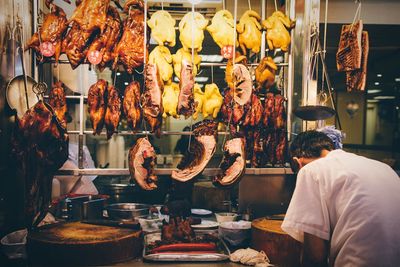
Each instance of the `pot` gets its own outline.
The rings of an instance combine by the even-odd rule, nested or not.
[[[112,204],[107,206],[106,208],[109,218],[113,220],[135,220],[139,218],[144,218],[148,216],[150,211],[151,205],[136,203],[115,203],[117,204]]]
[[[133,184],[104,184],[99,187],[99,189],[100,193],[105,194],[110,196],[109,203],[127,203],[136,202],[138,197],[137,189],[135,185]]]

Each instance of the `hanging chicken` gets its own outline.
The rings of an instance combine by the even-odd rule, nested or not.
[[[212,19],[211,24],[207,28],[213,39],[218,46],[222,48],[226,46],[230,46],[237,45],[236,34],[234,31],[234,20],[232,14],[227,10],[221,10],[216,13]]]
[[[195,107],[195,111],[193,115],[193,119],[195,120],[199,117],[198,116],[202,111],[204,100],[204,93],[201,88],[197,83],[195,83],[194,88],[194,97]]]
[[[264,88],[265,89],[267,90],[272,87],[275,81],[275,77],[277,69],[278,69],[275,63],[271,57],[264,57],[259,64],[255,70],[256,88],[257,92]]]
[[[192,48],[199,53],[202,49],[202,44],[204,37],[204,30],[208,24],[208,20],[201,14],[197,12],[189,12],[183,17],[179,24],[179,28],[180,34],[179,38],[181,42],[183,47],[186,51],[190,51]]]
[[[291,40],[289,32],[295,25],[295,22],[290,20],[285,14],[280,11],[275,11],[271,16],[262,22],[264,29],[266,29],[266,38],[269,50],[280,48],[284,52],[288,51]]]
[[[107,106],[106,100],[107,88],[108,82],[102,79],[101,79],[94,84],[89,88],[88,95],[88,110],[90,118],[93,128],[93,134],[100,134],[103,128],[104,124],[104,117],[106,112]]]
[[[132,130],[136,130],[139,128],[142,118],[142,110],[140,106],[140,86],[139,82],[135,81],[132,81],[125,89],[123,104],[124,113],[128,124]]]
[[[232,60],[233,60],[232,58],[228,60],[225,72],[225,80],[230,88],[233,89],[234,85],[233,68]],[[235,60],[235,64],[239,64],[238,63],[246,65],[247,64],[247,60],[246,56],[241,55],[240,53],[236,52]]]
[[[27,43],[27,48],[33,48],[40,57],[39,56],[39,61],[43,61],[44,57],[50,57],[54,55],[55,61],[57,63],[59,59],[61,52],[62,40],[66,31],[68,26],[67,21],[66,15],[63,9],[53,4],[49,4],[48,7],[50,8],[51,12],[44,17],[43,23],[38,32],[35,33]]]
[[[60,124],[65,128],[67,127],[66,115],[67,111],[67,107],[65,91],[63,87],[63,83],[61,82],[56,82],[52,87],[49,94],[49,104],[52,108]]]
[[[178,104],[177,111],[178,115],[183,115],[187,118],[193,115],[195,107],[194,95],[193,90],[195,82],[192,72],[192,64],[186,60],[182,60],[181,78],[179,83],[180,91],[178,99]]]
[[[176,22],[167,11],[162,10],[158,10],[151,16],[150,20],[147,21],[147,25],[151,28],[151,35],[156,41],[160,46],[164,46],[165,44],[171,47],[175,47],[176,41],[175,24]]]
[[[223,102],[223,98],[221,94],[220,93],[219,89],[215,83],[211,83],[213,84],[209,84],[205,85],[204,102],[202,111],[204,119],[205,118],[209,116],[213,116],[211,117],[216,118],[221,108]]]
[[[149,56],[149,63],[157,65],[158,70],[161,78],[165,83],[165,84],[169,84],[172,80],[173,71],[172,62],[172,56],[168,48],[164,46],[156,46],[152,51]]]
[[[192,56],[191,52],[188,52],[181,48],[171,57],[173,58],[174,70],[175,75],[180,79],[181,69],[183,60],[188,60],[186,61],[192,62]],[[196,76],[199,68],[200,68],[201,56],[199,56],[195,51],[194,55],[193,76]]]
[[[128,73],[132,74],[133,70],[138,67],[142,65],[144,61],[144,57],[148,57],[148,44],[146,44],[146,56],[144,50],[144,19],[143,2],[138,0],[132,0],[125,3],[124,10],[129,13],[128,16],[124,22],[123,33],[121,38],[119,42],[116,46],[113,53],[114,59],[113,68],[115,69],[118,62],[124,66]]]
[[[104,120],[107,132],[107,139],[110,139],[113,134],[117,129],[120,120],[121,110],[121,100],[119,96],[119,94],[116,88],[112,85],[108,85],[107,90],[107,106]]]
[[[172,116],[175,118],[179,117],[177,113],[178,100],[180,89],[178,84],[172,82],[171,84],[168,84],[164,86],[164,90],[162,98],[164,111],[163,116],[166,119],[167,115]]]
[[[108,9],[110,4],[110,0],[84,0],[80,2],[70,19],[69,22],[73,22],[77,24],[80,29],[90,34],[96,30],[100,30],[101,33],[103,33],[106,26],[107,14]]]
[[[262,32],[261,34],[262,27],[260,23],[261,18],[259,14],[252,10],[247,10],[242,16],[239,21],[237,25],[237,31],[239,35],[238,38],[239,44],[243,54],[246,55],[247,53],[247,49],[249,49],[254,53],[260,53],[261,39]]]

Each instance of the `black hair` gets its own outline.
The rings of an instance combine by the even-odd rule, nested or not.
[[[310,158],[317,158],[321,156],[321,152],[325,149],[329,151],[334,150],[334,145],[331,139],[324,133],[314,130],[306,131],[299,134],[293,141],[290,146],[290,151],[291,157],[296,157],[301,158],[299,157]]]

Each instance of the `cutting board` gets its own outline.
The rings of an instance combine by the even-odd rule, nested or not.
[[[143,248],[143,239],[142,232],[124,228],[86,224],[78,222],[71,222],[42,227],[35,231],[29,233],[27,239],[27,249],[29,262],[53,265],[102,265],[126,261],[141,256]]]
[[[260,218],[253,221],[251,232],[252,232],[251,247],[257,250],[263,250],[269,258],[272,264],[275,264],[279,266],[284,266],[291,267],[300,266],[300,257],[302,248],[302,244],[291,237],[282,230],[281,227],[283,220],[270,220],[266,218]]]

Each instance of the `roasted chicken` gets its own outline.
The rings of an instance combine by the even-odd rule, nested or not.
[[[207,29],[211,35],[215,43],[221,48],[225,46],[230,46],[237,45],[237,39],[233,37],[235,33],[234,32],[234,20],[232,14],[227,10],[220,10],[215,13],[214,17],[212,18],[211,25],[208,26]]]
[[[218,123],[213,120],[203,120],[193,125],[193,134],[194,138],[191,140],[189,149],[182,160],[177,166],[178,170],[173,170],[171,176],[172,178],[181,182],[186,182],[190,180],[202,172],[214,154],[216,150],[217,140],[217,129]]]
[[[49,104],[52,108],[60,124],[65,128],[67,127],[67,122],[66,118],[67,108],[66,97],[62,82],[56,82],[50,91],[49,96]]]
[[[104,119],[107,107],[106,98],[107,100],[107,88],[108,84],[105,80],[101,79],[94,84],[89,88],[88,95],[88,110],[90,119],[92,123],[93,129],[93,134],[100,134],[103,128],[104,124]]]
[[[247,10],[242,16],[239,21],[237,25],[237,31],[239,35],[238,38],[239,44],[243,54],[246,55],[247,53],[247,49],[249,49],[254,53],[259,53],[261,44],[261,38],[262,32],[261,34],[262,27],[260,23],[261,17],[257,12],[252,10]]]
[[[171,47],[175,47],[176,41],[175,24],[176,22],[167,11],[162,10],[158,10],[151,16],[150,20],[147,21],[147,25],[152,29],[151,34],[152,36],[160,46],[164,46],[165,44]]]
[[[186,51],[182,48],[181,48],[171,57],[173,58],[174,70],[175,75],[180,79],[182,65],[182,61],[185,60],[191,62],[192,62],[192,57],[191,53]],[[195,51],[194,56],[193,76],[196,76],[200,67],[201,60],[201,56],[199,56]]]
[[[227,63],[226,69],[225,72],[225,80],[230,88],[233,89],[234,87],[233,67],[232,60],[234,59],[229,59]],[[236,53],[235,60],[235,64],[240,63],[244,65],[247,65],[247,58],[239,53]]]
[[[142,110],[140,106],[140,95],[141,95],[139,82],[135,81],[132,81],[125,89],[123,104],[124,113],[127,120],[128,124],[132,130],[136,130],[139,128],[142,118]]]
[[[156,46],[152,51],[149,56],[149,63],[157,65],[158,70],[160,74],[161,79],[167,84],[171,83],[172,79],[173,72],[172,61],[172,56],[168,48],[164,46]]]
[[[197,83],[195,83],[194,88],[194,94],[195,110],[193,115],[192,115],[194,120],[195,120],[199,117],[198,116],[202,111],[204,100],[204,93],[201,88]]]
[[[107,106],[105,115],[104,120],[107,132],[107,139],[110,139],[113,134],[117,129],[120,120],[121,112],[121,100],[117,89],[112,85],[108,85],[107,90]]]
[[[163,107],[162,101],[163,87],[163,83],[159,75],[156,65],[152,64],[147,64],[145,71],[145,89],[141,99],[143,114],[145,119],[150,126],[152,132],[155,132],[158,137],[160,134],[162,121]]]
[[[78,25],[81,30],[89,33],[90,34],[95,31],[99,29],[102,34],[106,26],[107,18],[107,12],[110,4],[110,0],[82,0],[75,10],[69,21],[69,22],[73,22]]]
[[[61,52],[62,40],[68,27],[66,15],[63,9],[53,4],[49,4],[51,12],[44,17],[43,23],[40,28],[38,33],[37,31],[27,43],[27,47],[34,49],[38,55],[41,55],[39,58],[41,62],[46,56],[42,55],[40,47],[42,43],[42,45],[49,43],[54,47],[54,57],[57,64]]]
[[[190,12],[185,14],[179,24],[179,29],[180,33],[179,38],[183,47],[187,51],[191,51],[192,48],[198,52],[202,51],[202,44],[204,37],[204,29],[207,27],[208,21],[203,15],[197,12]]]
[[[205,85],[204,101],[202,111],[204,119],[205,118],[209,117],[207,116],[212,116],[213,118],[217,118],[217,116],[221,108],[223,102],[223,98],[221,94],[220,93],[219,89],[215,83],[211,83],[213,84],[209,84]]]
[[[260,63],[255,70],[256,87],[256,91],[260,91],[261,89],[265,89],[267,90],[272,87],[275,81],[275,77],[277,69],[278,69],[276,65],[271,57],[264,57],[261,61]]]
[[[166,118],[168,116],[166,115],[173,116],[174,118],[178,118],[177,110],[179,94],[180,90],[179,85],[175,83],[171,83],[164,86],[164,90],[162,99],[164,112],[162,117]]]
[[[193,88],[195,83],[192,71],[193,67],[187,60],[182,60],[181,76],[179,84],[180,90],[178,100],[178,104],[177,111],[178,115],[183,115],[187,118],[193,115],[196,105],[195,105]]]
[[[288,51],[291,40],[289,31],[295,26],[295,21],[290,20],[290,18],[280,11],[275,11],[271,16],[262,22],[264,29],[266,29],[266,38],[269,50],[280,48],[284,52]]]
[[[154,172],[154,168],[155,164],[156,156],[155,150],[147,138],[141,138],[137,140],[135,145],[129,150],[129,154],[128,158],[129,162],[129,168],[130,174],[132,179],[135,179],[136,183],[144,190],[152,190],[157,188],[157,177]]]

